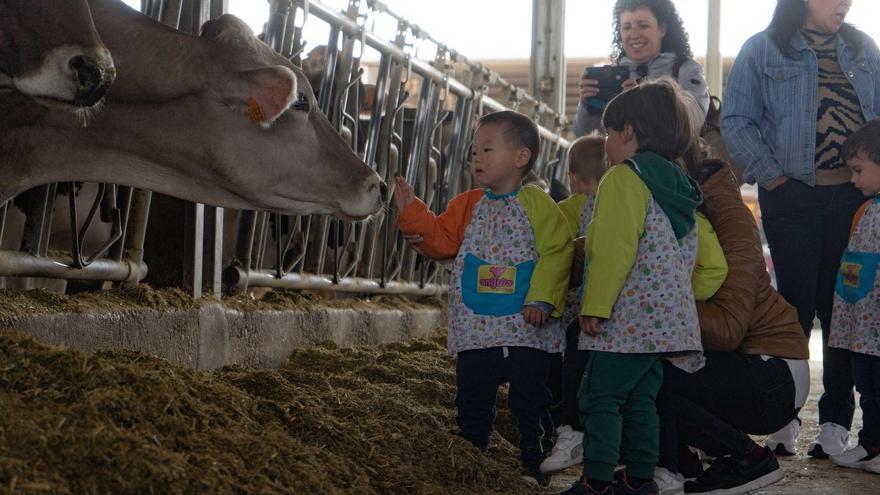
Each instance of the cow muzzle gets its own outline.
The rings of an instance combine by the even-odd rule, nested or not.
[[[78,55],[71,58],[68,64],[70,69],[74,72],[77,85],[73,101],[76,106],[83,107],[91,107],[101,100],[115,79],[115,68],[111,61],[100,60],[84,55]]]

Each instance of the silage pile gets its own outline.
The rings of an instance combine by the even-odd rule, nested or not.
[[[0,332],[0,493],[150,493],[165,494],[202,493],[391,494],[529,493],[533,491],[518,478],[516,449],[497,433],[494,437],[495,453],[481,454],[453,434],[454,363],[445,353],[442,339],[370,349],[343,350],[327,346],[295,353],[283,368],[276,370],[223,369],[211,374],[171,366],[163,360],[128,352],[102,352],[90,355],[47,346],[19,334]],[[506,430],[512,427],[506,414]]]

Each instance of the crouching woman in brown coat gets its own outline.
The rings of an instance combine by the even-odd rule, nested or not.
[[[753,216],[742,200],[738,186],[729,167],[719,160],[704,160],[694,173],[700,180],[709,215],[727,259],[729,273],[723,285],[710,300],[698,304],[702,341],[706,357],[706,366],[692,375],[671,366],[664,367],[664,380],[658,401],[661,418],[661,459],[656,478],[666,487],[681,486],[682,478],[679,472],[697,479],[686,484],[686,493],[743,493],[778,481],[782,476],[773,451],[754,442],[747,434],[766,435],[786,427],[797,428],[797,412],[805,403],[809,387],[808,342],[798,321],[797,312],[772,287],[765,267],[759,232]],[[700,462],[694,462],[687,446],[697,447],[717,459],[703,473]]]

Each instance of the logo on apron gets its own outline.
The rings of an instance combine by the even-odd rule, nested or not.
[[[500,265],[483,265],[478,267],[478,281],[477,292],[482,293],[507,294],[512,294],[516,292],[516,267]]]

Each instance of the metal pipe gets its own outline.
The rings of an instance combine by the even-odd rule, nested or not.
[[[723,63],[720,47],[721,15],[721,0],[709,0],[708,13],[708,36],[706,62],[706,76],[709,92],[714,95],[721,95],[722,91]]]
[[[230,287],[234,287],[246,276],[249,285],[283,289],[306,290],[328,290],[357,293],[372,294],[401,294],[431,296],[444,294],[449,290],[446,285],[433,284],[422,287],[417,283],[403,282],[388,282],[383,286],[378,281],[354,277],[342,279],[336,284],[331,278],[318,275],[289,273],[282,278],[277,278],[274,272],[266,270],[245,272],[239,267],[228,267],[224,270],[223,277],[224,284]]]
[[[388,43],[373,33],[366,31],[364,37],[366,44],[384,55],[388,55],[398,62],[404,64],[411,63],[412,71],[424,78],[429,78],[442,85],[448,80],[448,90],[457,96],[469,98],[481,98],[486,106],[492,110],[502,110],[508,108],[495,100],[477,92],[457,80],[449,78],[442,72],[438,70],[429,63],[413,59],[401,48]],[[359,36],[360,28],[357,23],[338,13],[317,1],[309,0],[309,14],[323,20],[332,26],[350,36]],[[569,142],[540,125],[539,130],[545,138],[558,142],[568,148]],[[543,106],[544,112],[550,114],[549,108],[542,102],[535,102],[539,106]],[[507,83],[499,77],[493,81],[498,84]],[[488,69],[483,68],[484,74],[491,74]],[[294,0],[301,5],[304,0]]]
[[[65,257],[54,257],[36,256],[26,253],[14,251],[0,251],[0,276],[16,276],[39,277],[72,280],[87,280],[120,282],[128,284],[136,284],[146,276],[147,270],[146,264],[142,262],[126,260],[119,262],[107,259],[99,259],[84,268],[72,268],[73,259]]]

